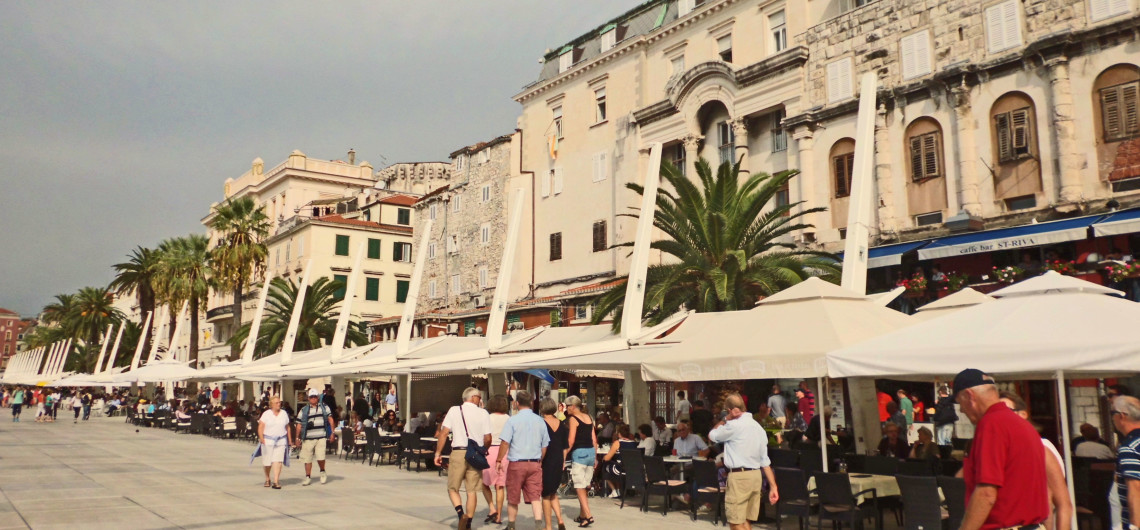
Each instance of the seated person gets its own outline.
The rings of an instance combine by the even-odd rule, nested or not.
[[[668,428],[664,417],[658,416],[653,419],[651,426],[652,434],[652,438],[658,445],[667,446],[671,444],[673,438],[673,434],[672,430]]]
[[[379,430],[386,432],[399,432],[398,427],[398,421],[394,410],[389,410],[384,413],[379,422]]]
[[[420,430],[429,425],[428,418],[426,413],[419,413],[419,414],[410,419],[405,425],[402,432],[415,433],[419,433]]]
[[[185,408],[180,408],[175,411],[175,415],[177,419],[181,422],[188,422],[191,420],[191,416]]]
[[[625,474],[622,464],[620,451],[639,447],[637,443],[633,438],[628,425],[622,424],[615,429],[616,437],[607,454],[602,457],[606,463],[605,467],[606,481],[612,492],[609,498],[620,498],[619,482]]]
[[[884,456],[890,456],[896,458],[902,459],[910,454],[910,449],[905,439],[899,435],[901,431],[898,425],[892,422],[887,422],[883,428],[883,432],[884,436],[878,447],[878,454]]]
[[[113,398],[105,408],[105,414],[109,415],[113,413],[121,407],[121,400],[117,397]]]
[[[606,412],[602,412],[597,415],[596,421],[597,425],[597,441],[599,445],[602,445],[610,443],[614,440],[615,430],[615,424],[610,420],[609,416]]]
[[[1084,458],[1091,458],[1099,460],[1114,460],[1116,456],[1112,449],[1107,446],[1100,437],[1099,430],[1095,427],[1087,423],[1080,425],[1081,438],[1084,439],[1077,445],[1073,456]]]
[[[651,426],[647,424],[643,424],[638,427],[638,435],[639,441],[637,447],[642,450],[645,456],[654,456],[656,450],[657,444],[654,438]]]
[[[677,434],[673,442],[673,453],[680,457],[690,457],[698,456],[707,457],[709,452],[707,443],[703,439],[692,432],[691,427],[688,420],[682,420],[677,426]]]
[[[939,447],[934,442],[933,432],[927,427],[923,426],[917,430],[918,440],[912,448],[909,454],[909,458],[923,460],[936,459],[940,457]]]

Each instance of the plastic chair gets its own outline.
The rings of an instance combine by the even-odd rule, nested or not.
[[[944,515],[939,497],[938,480],[932,476],[918,476],[898,475],[896,479],[900,488],[903,508],[905,530],[941,530],[948,518],[948,514]]]
[[[862,528],[862,524],[865,519],[872,518],[876,519],[876,528],[881,528],[882,520],[879,511],[877,492],[873,487],[853,494],[848,474],[841,473],[820,473],[815,475],[816,485],[820,504],[818,522],[818,529],[823,530],[823,521],[828,520],[838,524],[841,529],[844,523],[850,524],[853,529]],[[859,503],[859,497],[863,497],[863,502]],[[865,497],[870,493],[870,498]]]
[[[642,511],[645,511],[646,507],[644,501],[646,494],[647,484],[644,459],[645,457],[640,449],[620,450],[625,475],[621,479],[622,496],[619,508],[624,508],[625,494],[628,490],[633,490],[638,492],[643,498]]]
[[[959,528],[964,517],[966,505],[965,479],[953,477],[940,476],[936,479],[943,494],[948,513],[948,524],[949,528],[954,529]]]
[[[720,487],[717,467],[715,462],[707,460],[693,460],[693,478],[691,492],[691,501],[690,505],[691,519],[695,521],[697,517],[697,507],[707,502],[712,503],[714,507],[714,524],[718,524],[721,519],[725,501],[725,488]]]
[[[663,461],[661,457],[646,457],[644,460],[647,479],[647,485],[645,494],[642,500],[644,509],[648,510],[648,500],[651,495],[657,494],[663,496],[663,515],[667,515],[672,494],[682,494],[688,491],[687,482],[669,478]]]
[[[804,471],[793,467],[773,467],[780,498],[775,506],[777,530],[781,529],[783,515],[798,517],[798,530],[805,530],[809,525],[813,504],[811,494],[807,487],[807,476]]]

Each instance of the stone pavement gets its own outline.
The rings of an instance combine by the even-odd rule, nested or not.
[[[54,424],[12,423],[6,409],[0,415],[0,528],[207,528],[230,527],[259,528],[348,528],[353,527],[423,529],[456,527],[456,519],[444,492],[444,479],[433,472],[407,472],[391,466],[372,467],[330,456],[328,484],[302,487],[303,467],[296,461],[282,473],[282,490],[264,489],[261,464],[248,465],[252,444],[140,427],[139,432],[119,418],[97,418],[77,424],[65,420]],[[591,503],[597,522],[592,528],[712,528],[711,519],[691,522],[687,514],[640,513],[636,507],[619,510],[611,500],[593,498]],[[475,528],[493,529],[506,527],[479,524],[488,511],[481,496]],[[577,501],[563,498],[568,523],[577,513]],[[519,530],[532,529],[523,516],[531,512],[521,505]]]

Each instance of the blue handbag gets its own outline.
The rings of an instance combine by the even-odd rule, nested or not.
[[[486,457],[488,453],[487,449],[483,448],[480,443],[470,438],[461,404],[460,409],[461,415],[468,441],[464,458],[470,467],[480,471],[487,470],[490,466]]]

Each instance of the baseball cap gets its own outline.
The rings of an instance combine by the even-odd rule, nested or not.
[[[980,370],[970,368],[961,371],[955,377],[953,383],[953,394],[956,399],[960,391],[977,386],[995,384],[994,379]]]
[[[309,389],[308,392],[308,397],[319,397],[320,393],[315,389]]]

